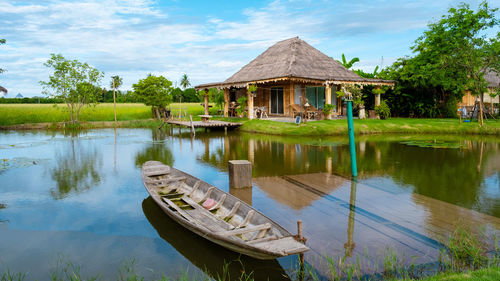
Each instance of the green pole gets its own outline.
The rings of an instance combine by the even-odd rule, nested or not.
[[[349,143],[350,151],[351,165],[351,169],[352,177],[355,178],[357,177],[357,168],[356,159],[355,142],[354,135],[353,122],[352,101],[348,99],[347,104],[347,117],[348,125]]]

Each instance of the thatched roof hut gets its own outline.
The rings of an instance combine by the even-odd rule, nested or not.
[[[223,114],[227,115],[229,109],[226,105],[231,101],[235,101],[234,97],[245,95],[249,85],[256,85],[260,90],[253,94],[248,96],[248,117],[252,119],[253,102],[255,97],[257,107],[263,108],[268,114],[293,116],[294,106],[300,104],[302,99],[307,96],[309,100],[314,99],[313,106],[320,109],[326,104],[338,105],[338,110],[341,110],[340,102],[336,102],[335,93],[332,99],[332,87],[338,89],[340,85],[351,84],[385,86],[383,85],[394,86],[394,81],[364,78],[361,77],[338,62],[297,37],[278,42],[269,48],[226,80],[222,82],[203,84],[196,86],[197,91],[212,88],[224,89],[225,95],[226,107]]]
[[[326,55],[303,40],[298,37],[289,39],[278,42],[272,46],[237,72],[223,82],[208,83],[199,85],[194,88],[201,89],[212,87],[222,88],[238,86],[272,80],[276,81],[281,80],[290,79],[308,81],[327,81],[334,84],[347,83],[370,84],[393,85],[394,81],[375,79],[363,78],[347,68],[332,58]]]

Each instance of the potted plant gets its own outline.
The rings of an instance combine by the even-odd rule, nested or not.
[[[257,96],[256,95],[257,87],[255,84],[252,84],[248,86],[248,92],[252,94],[253,97]]]
[[[328,119],[331,119],[331,114],[332,114],[334,110],[334,106],[331,104],[325,104],[324,108],[323,109],[324,116]]]

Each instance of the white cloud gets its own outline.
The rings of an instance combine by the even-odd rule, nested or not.
[[[278,0],[261,7],[250,7],[234,12],[231,17],[207,15],[200,11],[201,16],[191,17],[187,20],[177,15],[179,9],[159,6],[157,1],[143,0],[95,0],[70,2],[56,0],[30,3],[0,1],[0,36],[7,39],[7,45],[0,46],[0,66],[9,70],[0,76],[0,84],[13,92],[20,92],[24,95],[39,95],[41,91],[38,81],[47,79],[49,72],[43,65],[51,53],[61,53],[68,58],[84,61],[107,73],[102,85],[107,85],[110,76],[118,74],[124,78],[124,89],[130,89],[131,85],[149,73],[162,73],[175,82],[184,72],[189,75],[193,84],[224,80],[275,42],[295,36],[299,36],[328,55],[336,57],[344,52],[348,55],[360,57],[363,70],[373,69],[380,57],[397,57],[408,53],[408,46],[414,39],[407,33],[422,29],[428,22],[446,11],[451,2],[431,1],[406,1],[395,5],[394,1],[294,1]],[[171,10],[177,16],[173,18],[168,14]]]

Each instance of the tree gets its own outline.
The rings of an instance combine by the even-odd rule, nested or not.
[[[344,54],[342,54],[342,60],[341,62],[339,61],[342,65],[348,69],[350,69],[355,63],[360,61],[361,60],[357,57],[355,57],[348,62],[347,61]]]
[[[76,60],[70,60],[66,59],[60,54],[51,54],[51,58],[43,65],[53,69],[53,74],[49,76],[49,81],[39,81],[44,89],[43,93],[61,99],[66,103],[72,123],[78,122],[80,111],[83,106],[96,104],[98,96],[101,91],[99,85],[104,75],[104,73],[91,66],[86,63],[82,63]]]
[[[441,85],[444,90],[459,92],[463,95],[464,90],[469,90],[473,94],[480,97],[480,112],[478,120],[483,126],[483,96],[487,89],[487,83],[484,78],[484,74],[489,70],[500,72],[500,32],[490,38],[487,37],[488,31],[498,25],[499,20],[494,17],[497,10],[489,8],[488,4],[485,0],[479,6],[477,12],[471,10],[468,4],[462,3],[455,8],[450,8],[447,15],[443,15],[439,21],[428,25],[429,29],[420,37],[416,40],[412,50],[428,62],[420,71],[428,71],[427,76],[432,83]]]
[[[137,97],[145,104],[152,107],[152,111],[158,119],[161,119],[161,112],[165,112],[165,107],[172,102],[172,90],[173,92],[172,82],[162,76],[156,76],[149,74],[146,78],[142,79],[137,83],[132,85],[132,86]]]
[[[0,86],[0,93],[3,92],[6,96],[8,92],[4,87]],[[6,40],[4,39],[0,39],[0,45],[5,44],[6,42]],[[5,69],[0,68],[0,74],[6,71],[5,70]]]
[[[190,82],[188,78],[187,74],[183,74],[182,78],[181,79],[180,84],[184,91],[187,87],[191,86]]]
[[[110,77],[112,78],[110,85],[113,89],[113,95],[114,111],[115,125],[117,121],[116,112],[116,89],[120,87],[121,86],[123,81],[118,75]]]

